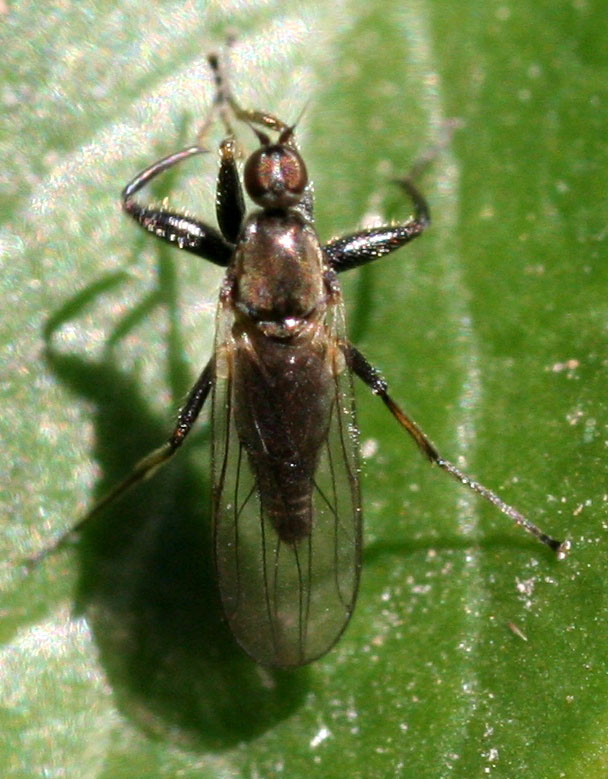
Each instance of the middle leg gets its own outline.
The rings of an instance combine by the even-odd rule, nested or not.
[[[143,227],[156,237],[179,248],[195,254],[223,267],[228,266],[234,247],[214,228],[188,216],[145,205],[135,199],[135,195],[147,184],[159,175],[180,162],[193,156],[207,151],[199,146],[191,146],[157,161],[136,176],[122,191],[122,203],[124,211]]]
[[[330,265],[338,273],[378,259],[408,243],[421,234],[430,223],[430,211],[426,200],[414,183],[412,177],[395,180],[408,194],[414,204],[414,216],[403,224],[381,226],[362,231],[333,240],[324,246],[323,250],[327,257]]]

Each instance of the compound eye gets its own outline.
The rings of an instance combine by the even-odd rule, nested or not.
[[[247,192],[254,202],[265,208],[274,208],[283,209],[294,205],[300,201],[308,181],[306,167],[301,157],[297,151],[282,144],[275,144],[261,147],[251,154],[245,165],[244,180]]]

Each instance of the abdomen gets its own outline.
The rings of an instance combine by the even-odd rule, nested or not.
[[[323,345],[314,346],[308,338],[303,342],[288,343],[261,338],[237,350],[234,375],[234,396],[237,433],[256,479],[262,510],[283,542],[296,542],[309,535],[314,518],[312,511],[312,489],[320,448],[327,437],[332,396],[331,374]]]

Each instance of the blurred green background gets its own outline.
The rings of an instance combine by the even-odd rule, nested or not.
[[[605,561],[606,509],[607,233],[608,10],[602,0],[306,3],[151,3],[132,2],[2,3],[0,9],[1,296],[2,576],[0,682],[0,774],[4,777],[62,776],[79,777],[390,777],[604,777],[608,770]],[[154,159],[192,141],[214,94],[205,54],[221,46],[229,28],[238,34],[232,60],[234,90],[242,101],[293,122],[307,104],[299,129],[300,143],[316,187],[317,223],[324,240],[354,229],[368,218],[402,219],[409,209],[389,181],[440,140],[446,120],[457,118],[464,124],[423,180],[435,220],[429,233],[395,256],[343,277],[351,335],[442,451],[514,503],[551,534],[572,539],[572,556],[562,563],[494,511],[425,463],[376,398],[359,389],[366,547],[361,595],[352,623],[336,649],[311,667],[287,674],[259,669],[235,648],[218,615],[209,546],[208,425],[204,422],[173,464],[111,511],[77,552],[61,554],[24,581],[17,562],[48,544],[140,456],[165,439],[184,394],[210,353],[220,269],[157,245],[120,214],[117,195],[132,175]],[[171,195],[171,205],[213,221],[215,153],[164,178],[155,196]]]

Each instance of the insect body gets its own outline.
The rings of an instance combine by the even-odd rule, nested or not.
[[[245,190],[260,209],[246,216],[232,135],[221,144],[216,209],[220,231],[190,217],[141,204],[134,196],[154,177],[183,160],[204,151],[200,146],[191,146],[152,165],[130,182],[122,192],[125,212],[156,237],[227,268],[220,294],[214,352],[190,393],[169,442],[138,463],[133,472],[82,519],[76,531],[111,500],[172,456],[189,432],[210,393],[212,397],[213,455],[213,512],[216,566],[224,613],[238,642],[259,663],[287,668],[310,662],[327,651],[338,640],[352,613],[357,594],[361,561],[361,514],[358,477],[357,432],[353,404],[352,375],[358,375],[384,403],[430,460],[490,502],[562,555],[568,547],[546,535],[513,508],[440,455],[424,433],[390,398],[385,381],[346,337],[338,273],[385,256],[421,234],[430,220],[427,203],[409,178],[400,182],[414,203],[415,215],[404,223],[365,230],[322,245],[314,229],[312,194],[305,165],[294,140],[294,128],[267,114],[240,110],[220,78],[216,59],[212,60],[218,82],[217,106],[231,108],[237,118],[279,133],[276,142],[255,128],[260,147],[249,156],[244,169]]]
[[[250,654],[263,662],[285,666],[301,664],[321,655],[339,637],[352,611],[359,577],[361,525],[350,374],[346,368],[341,296],[309,217],[295,209],[306,189],[306,169],[299,153],[288,145],[293,132],[288,127],[274,146],[263,136],[261,148],[249,158],[244,172],[248,194],[264,208],[245,219],[220,296],[213,382],[215,556],[224,610],[235,635]]]

